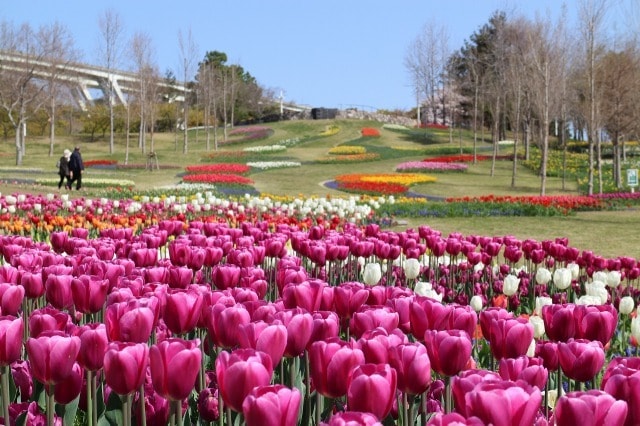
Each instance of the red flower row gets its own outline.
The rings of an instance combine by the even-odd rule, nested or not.
[[[583,210],[601,209],[605,207],[604,201],[593,197],[585,196],[505,196],[487,195],[478,197],[462,197],[448,198],[446,202],[471,202],[494,203],[519,203],[535,205],[539,205],[545,207],[554,207],[570,211]]]
[[[361,133],[363,137],[378,137],[380,136],[380,132],[378,129],[367,127],[365,127],[361,129]]]
[[[94,160],[86,160],[83,162],[85,167],[100,166],[108,166],[115,165],[117,164],[117,160],[96,159]]]
[[[187,182],[196,183],[223,184],[252,185],[255,183],[251,179],[241,176],[233,174],[190,174],[183,177],[183,181]]]
[[[190,165],[186,167],[186,171],[190,173],[201,173],[199,174],[209,173],[220,174],[218,173],[229,174],[245,174],[249,172],[251,168],[245,164],[233,163],[218,163],[216,164],[194,165]]]
[[[356,181],[349,181],[345,182],[338,182],[338,189],[349,192],[356,192],[366,194],[378,195],[382,194],[389,195],[404,194],[408,189],[408,187],[404,185],[393,183],[376,182]]]

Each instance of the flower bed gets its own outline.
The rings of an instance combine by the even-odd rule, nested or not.
[[[0,197],[0,227],[22,235],[0,235],[0,299],[3,314],[0,320],[3,416],[9,424],[46,424],[79,424],[87,424],[95,412],[98,424],[168,424],[171,417],[187,418],[189,423],[262,424],[268,418],[279,424],[447,424],[575,424],[576,419],[593,419],[592,424],[640,424],[635,387],[640,370],[637,345],[640,329],[636,306],[640,296],[640,267],[637,259],[626,257],[609,259],[572,247],[565,237],[541,241],[510,236],[444,235],[425,225],[397,232],[345,222],[342,230],[331,229],[339,215],[327,218],[330,206],[352,207],[354,199],[277,200],[286,205],[279,215],[254,198],[244,204],[204,193],[191,200],[172,197],[135,201],[69,199],[21,195]],[[318,210],[318,222],[290,223],[287,208]],[[24,237],[25,228],[64,221],[64,230]],[[109,210],[110,226],[91,230],[99,209]],[[193,214],[196,205],[219,213],[223,221]],[[355,221],[367,215],[365,210],[341,212]],[[75,223],[55,214],[75,210]]]
[[[247,163],[247,166],[255,169],[264,170],[284,168],[297,167],[301,166],[301,162],[285,161],[264,161],[262,162],[251,162]]]
[[[234,163],[220,163],[216,164],[196,165],[190,165],[185,167],[187,172],[193,174],[202,174],[206,173],[217,174],[235,174],[242,175],[246,174],[250,171],[250,167],[246,165]]]
[[[335,163],[344,163],[361,162],[374,161],[379,159],[380,155],[376,153],[365,153],[363,154],[339,155],[332,155],[330,156],[317,158],[314,162],[324,164]]]
[[[414,161],[398,164],[396,167],[396,171],[401,172],[465,172],[468,168],[467,164],[461,163],[438,162],[434,161]]]
[[[82,179],[82,184],[84,187],[97,188],[111,187],[120,188],[125,187],[123,188],[135,187],[135,182],[127,179],[91,178],[86,177]],[[39,185],[48,186],[57,186],[60,178],[38,178],[34,179],[34,183]]]
[[[380,132],[378,129],[369,127],[365,127],[361,129],[361,135],[364,137],[380,137]]]
[[[331,136],[335,135],[340,132],[340,127],[336,125],[328,125],[320,134],[320,136]]]
[[[366,153],[366,148],[362,146],[357,146],[342,145],[336,146],[331,148],[328,153],[331,155],[351,155],[362,154]]]
[[[435,182],[435,177],[419,174],[345,174],[336,176],[335,180],[338,185],[337,189],[343,190],[349,192],[360,192],[364,194],[375,195],[381,194],[388,195],[396,195],[405,193],[411,185],[422,183]]]
[[[248,126],[246,127],[237,127],[229,131],[228,134],[231,138],[226,141],[220,142],[221,144],[226,145],[233,143],[247,142],[259,140],[268,138],[273,134],[273,130],[271,128],[263,126]]]
[[[468,163],[474,161],[474,156],[471,154],[458,154],[456,155],[445,155],[427,158],[426,158],[421,161],[428,162],[451,163]],[[491,160],[492,157],[487,155],[476,155],[475,157],[477,161],[484,161]]]
[[[85,168],[97,167],[102,168],[113,168],[118,164],[117,160],[97,159],[90,159],[92,160],[87,160],[83,161]]]
[[[543,207],[552,207],[567,212],[601,210],[606,207],[605,203],[601,200],[597,198],[585,196],[502,196],[489,195],[478,197],[463,197],[447,198],[447,202],[451,203],[462,202],[485,203],[520,203],[532,205],[539,205]]]
[[[244,152],[261,153],[268,153],[285,152],[287,149],[287,147],[283,145],[268,145],[264,146],[248,147],[242,149]]]
[[[253,185],[253,180],[243,176],[232,174],[217,173],[215,174],[189,174],[182,177],[183,182],[212,184],[217,185],[217,184],[234,185]]]

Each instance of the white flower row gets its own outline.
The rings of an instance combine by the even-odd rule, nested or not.
[[[301,167],[301,162],[285,161],[263,161],[261,162],[247,162],[247,166],[258,169],[264,170],[281,168],[296,167]]]
[[[245,152],[258,152],[256,153],[265,152],[279,152],[286,151],[287,147],[282,145],[261,145],[263,146],[247,147],[242,150]]]
[[[301,140],[300,138],[296,137],[297,138],[292,138],[280,140],[278,143],[278,145],[282,145],[287,147],[291,147],[297,145]]]
[[[383,127],[383,129],[394,130],[408,130],[408,128],[406,126],[398,124],[385,124],[381,127]]]

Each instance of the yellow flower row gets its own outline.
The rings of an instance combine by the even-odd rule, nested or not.
[[[343,145],[334,147],[329,150],[329,154],[334,155],[345,155],[358,154],[362,154],[366,153],[366,148],[362,146],[357,146]]]
[[[344,182],[365,181],[363,182],[382,183],[399,184],[409,186],[424,183],[431,183],[437,181],[436,177],[419,173],[389,173],[387,174],[351,174],[336,176],[336,180]]]
[[[331,125],[324,128],[326,129],[319,134],[322,136],[332,136],[336,134],[340,131],[340,127],[336,125]]]

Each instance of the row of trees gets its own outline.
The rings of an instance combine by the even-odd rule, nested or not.
[[[640,52],[637,40],[629,30],[626,38],[607,36],[606,18],[611,6],[607,0],[580,0],[578,10],[578,27],[571,31],[567,26],[567,13],[564,9],[556,21],[538,16],[534,20],[498,11],[456,51],[449,51],[446,30],[429,25],[409,48],[405,57],[405,65],[413,79],[416,96],[426,108],[426,120],[462,124],[474,130],[474,141],[485,128],[490,129],[495,149],[508,132],[514,135],[514,162],[512,185],[516,185],[517,153],[522,142],[526,158],[532,142],[542,153],[540,193],[545,195],[548,152],[551,140],[566,150],[568,137],[586,141],[589,155],[589,194],[602,190],[602,144],[609,144],[613,152],[613,177],[618,187],[622,186],[622,166],[625,141],[637,139],[640,131]]]
[[[126,133],[126,161],[129,156],[131,130],[138,135],[137,146],[142,152],[154,151],[154,132],[158,129],[176,131],[176,148],[178,148],[178,131],[182,130],[182,152],[188,153],[190,126],[203,126],[206,130],[206,147],[211,148],[211,137],[216,150],[218,142],[217,126],[223,125],[223,139],[227,137],[227,128],[238,122],[261,120],[265,114],[276,112],[273,92],[262,88],[254,77],[240,65],[227,63],[226,53],[215,51],[207,52],[202,61],[198,62],[199,52],[191,34],[178,33],[178,43],[181,67],[177,71],[169,70],[162,76],[159,70],[152,39],[145,33],[137,32],[127,39],[122,21],[117,13],[107,9],[98,19],[100,38],[97,61],[108,73],[104,97],[86,106],[77,95],[78,84],[70,80],[65,72],[68,67],[80,61],[80,53],[76,48],[71,33],[59,23],[33,28],[28,24],[15,25],[9,22],[0,22],[0,52],[19,53],[24,60],[20,68],[0,59],[0,122],[5,138],[10,134],[15,135],[16,165],[21,165],[26,154],[27,124],[42,133],[44,120],[49,126],[50,144],[49,155],[53,156],[57,123],[65,122],[65,129],[72,129],[72,121],[79,119],[87,133],[93,138],[96,133],[108,134],[110,153],[115,151],[115,134],[119,131]],[[123,68],[136,75],[136,89],[126,93],[125,105],[119,105],[113,76]],[[44,60],[50,65],[44,78],[41,65]],[[187,91],[177,91],[178,81]],[[72,104],[77,108],[70,112]]]

